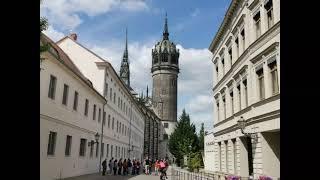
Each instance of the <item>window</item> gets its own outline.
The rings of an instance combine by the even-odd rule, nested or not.
[[[105,86],[104,97],[107,97],[108,93],[108,83],[105,83]]]
[[[109,144],[107,144],[107,148],[106,157],[110,156],[109,155]]]
[[[222,72],[224,76],[225,73],[225,66],[224,57],[222,57],[221,61],[222,67]],[[223,56],[223,55],[222,54],[222,56]]]
[[[101,148],[101,157],[105,156],[104,155],[104,143],[102,143]]]
[[[70,156],[71,148],[72,140],[72,136],[67,135],[66,138],[66,143],[65,152],[65,156]]]
[[[54,100],[55,98],[56,83],[57,79],[55,76],[51,75],[50,74],[50,79],[49,88],[48,97]]]
[[[118,152],[118,147],[116,145],[115,147],[115,156],[116,158],[118,153],[117,150]]]
[[[244,93],[243,91],[244,97],[245,102],[244,107],[247,107],[248,105],[248,97],[247,84],[247,80],[245,80],[247,79],[243,80],[243,84],[244,88],[243,89]]]
[[[121,111],[123,108],[122,109],[123,105],[123,102],[121,98],[120,102],[121,100],[120,107]]]
[[[266,9],[267,19],[267,29],[269,29],[273,26],[274,22],[273,11],[273,5],[272,0],[268,0],[268,2],[264,5],[265,11]]]
[[[245,49],[245,32],[243,28],[240,34],[242,39],[242,53]]]
[[[57,133],[55,132],[50,131],[49,135],[48,144],[47,155],[54,155],[55,151],[56,139]]]
[[[273,62],[269,64],[269,65],[271,76],[272,94],[274,95],[278,93],[279,91],[278,79],[278,75],[276,61]]]
[[[216,75],[217,79],[218,77],[219,73],[218,75],[219,72],[218,67],[218,63],[215,64],[216,71]]]
[[[258,82],[259,94],[260,100],[263,100],[265,97],[264,82],[263,68],[261,69],[256,72],[258,77]]]
[[[118,128],[119,122],[117,120],[117,128],[116,132],[118,132]]]
[[[110,99],[112,102],[112,88],[110,88]]]
[[[93,120],[97,119],[96,118],[96,105],[94,103],[93,110]],[[99,120],[100,122],[100,119]]]
[[[86,148],[86,146],[87,140],[83,138],[81,138],[80,141],[80,145],[79,156],[85,156]]]
[[[118,97],[118,108],[120,108],[120,97]]]
[[[228,51],[228,52],[230,63],[232,62],[232,49],[231,47]]]
[[[110,157],[113,157],[113,145],[111,145],[110,154],[111,152]]]
[[[116,102],[116,93],[114,91],[114,98],[113,101],[115,105]]]
[[[105,126],[106,118],[106,112],[103,112],[103,123],[102,121],[103,125],[104,126]],[[100,122],[100,121],[99,120],[99,122]]]
[[[236,48],[236,52],[239,59],[239,41],[238,36],[235,40]]]
[[[237,87],[238,95],[238,100],[239,112],[241,109],[241,90],[240,83]]]
[[[78,105],[78,93],[79,92],[75,91],[74,96],[74,101],[73,108],[76,112]]]
[[[112,130],[114,130],[114,116],[112,119]]]
[[[224,115],[223,119],[226,119],[226,107],[225,96],[223,96],[222,99],[223,104],[223,108],[224,114],[222,115]]]
[[[230,104],[231,108],[230,106],[231,111],[231,115],[235,114],[234,113],[234,109],[233,105],[234,101],[233,96],[233,91],[231,91],[230,94]]]
[[[96,143],[96,157],[98,157],[99,151],[99,143]]]
[[[64,85],[63,95],[62,104],[67,105],[68,100],[68,96],[69,86],[65,84]]]
[[[163,140],[167,140],[168,138],[168,134],[163,134]]]
[[[219,103],[216,104],[217,108],[217,112],[218,118],[217,120],[219,123],[220,119],[220,114],[219,110],[220,112]]]
[[[125,129],[125,137],[127,134],[127,128],[126,125],[124,131]]]
[[[101,108],[99,108],[98,113],[98,122],[100,122],[101,118]]]
[[[85,108],[84,115],[87,116],[88,116],[88,111],[89,101],[87,98],[85,101]]]
[[[92,145],[94,145],[94,141],[92,140],[90,144],[90,157],[93,157],[93,150],[94,146]]]
[[[108,118],[108,128],[110,128],[110,121],[111,117],[109,113]]]
[[[253,18],[254,20],[255,29],[256,39],[259,37],[260,37],[261,33],[261,23],[260,16],[260,12],[256,13],[258,14],[255,14]]]
[[[168,128],[169,124],[168,123],[164,123],[164,128]]]

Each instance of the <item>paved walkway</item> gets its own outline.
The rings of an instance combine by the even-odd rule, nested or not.
[[[62,179],[65,180],[160,180],[160,176],[150,175],[141,174],[139,175],[134,176],[130,175],[126,176],[116,175],[118,176],[110,175],[102,176],[98,173],[94,173],[96,174],[92,174],[75,177]],[[172,170],[170,166],[167,171],[168,180],[172,180],[173,179],[171,175]]]

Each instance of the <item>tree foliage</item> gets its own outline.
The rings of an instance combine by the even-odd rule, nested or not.
[[[190,118],[188,114],[183,109],[182,115],[181,115],[174,131],[170,136],[169,143],[169,149],[171,153],[175,156],[177,165],[180,166],[183,161],[183,157],[184,155],[188,155],[191,153],[200,151],[199,150],[199,141],[198,137],[196,133],[196,129],[194,124],[190,122]],[[189,149],[190,144],[191,145],[191,149]]]
[[[199,134],[199,146],[200,150],[204,151],[202,150],[204,150],[204,134],[205,136],[204,127],[204,123],[201,123],[201,128]]]
[[[42,17],[40,17],[40,38],[42,33],[42,32],[48,28],[48,20],[46,18]],[[43,58],[41,58],[41,53],[42,53],[48,50],[49,47],[48,44],[42,44],[44,45],[40,45],[40,63],[42,59],[43,61]],[[40,5],[42,1],[40,0]]]

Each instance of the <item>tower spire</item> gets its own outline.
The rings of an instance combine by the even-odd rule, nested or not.
[[[168,26],[167,19],[167,13],[166,11],[165,21],[163,35],[163,39],[168,40],[169,38]]]
[[[126,27],[126,32],[125,49],[123,55],[123,56],[121,64],[120,72],[120,76],[125,83],[130,87],[130,71],[129,67],[128,50],[128,46],[127,33],[127,29]]]

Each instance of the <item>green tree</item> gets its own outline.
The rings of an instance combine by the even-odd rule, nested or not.
[[[169,149],[171,153],[175,156],[177,165],[180,166],[183,161],[183,156],[185,155],[189,155],[190,153],[199,151],[199,141],[198,137],[196,133],[196,129],[194,124],[190,122],[190,116],[183,110],[178,122],[174,131],[170,136],[169,143]],[[191,145],[191,149],[189,149],[190,144]]]
[[[204,133],[205,135],[204,128],[204,123],[201,123],[201,128],[199,134],[199,148],[200,150],[204,150]]]
[[[43,31],[47,29],[48,27],[48,20],[46,18],[42,17],[40,17],[40,38],[41,36]],[[48,44],[42,44],[44,45],[40,45],[40,62],[44,59],[42,58],[41,57],[41,53],[42,53],[48,50],[49,46]],[[40,4],[43,2],[40,0]]]

